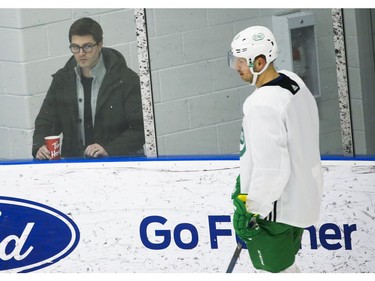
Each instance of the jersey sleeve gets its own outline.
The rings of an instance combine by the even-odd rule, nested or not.
[[[249,212],[265,217],[272,211],[274,202],[279,199],[287,183],[290,176],[290,161],[287,143],[287,133],[281,110],[276,107],[262,104],[251,106],[244,118],[246,145],[249,150],[252,166],[248,190],[247,208]]]

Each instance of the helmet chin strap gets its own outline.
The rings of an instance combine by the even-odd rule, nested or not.
[[[257,80],[258,76],[260,73],[255,73],[253,70],[253,68],[250,68],[250,70],[253,75],[252,82],[249,84],[254,85],[255,85]]]
[[[251,67],[249,68],[252,74],[253,74],[253,78],[251,84],[251,85],[255,85],[259,75],[263,73],[268,67],[269,63],[270,64],[268,61],[260,72],[255,72],[253,67]]]

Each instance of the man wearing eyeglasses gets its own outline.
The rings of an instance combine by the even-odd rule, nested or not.
[[[61,157],[85,157],[94,158],[112,156],[130,156],[143,155],[144,130],[139,76],[126,65],[126,61],[119,51],[109,48],[103,47],[103,32],[99,23],[90,18],[81,18],[73,23],[69,31],[70,50],[73,54],[64,67],[55,73],[50,87],[35,122],[32,153],[35,158],[40,160],[51,159],[50,153],[44,144],[44,137],[51,135],[64,135],[61,150]]]

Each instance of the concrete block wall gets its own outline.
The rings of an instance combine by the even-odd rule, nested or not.
[[[346,9],[344,15],[346,30],[346,36],[348,71],[349,82],[353,125],[353,132],[355,147],[355,153],[363,155],[370,154],[375,155],[375,114],[373,109],[375,105],[375,80],[374,63],[375,53],[374,55],[373,29],[374,11],[366,9]]]
[[[351,96],[351,111],[353,122],[353,140],[356,146],[356,152],[363,154],[366,150],[365,130],[363,110],[363,96],[361,84],[360,79],[361,81],[360,74],[361,76],[358,48],[358,37],[356,24],[355,9],[349,9],[344,11],[344,23],[347,28],[345,34],[347,50],[347,56],[349,79],[349,84]]]
[[[150,53],[155,112],[155,120],[159,155],[192,154],[225,154],[238,153],[239,138],[242,114],[242,105],[245,99],[254,89],[242,81],[236,72],[227,67],[227,53],[234,35],[251,25],[263,25],[272,29],[272,15],[295,12],[297,10],[261,9],[146,9]],[[321,97],[317,99],[320,111],[322,154],[342,154],[341,135],[341,127],[339,113],[334,44],[333,46],[332,19],[329,9],[314,9],[316,25],[321,83]]]
[[[102,24],[104,35],[104,45],[112,47],[123,53],[129,65],[134,71],[138,72],[138,64],[134,18],[133,9],[0,9],[0,34],[2,41],[0,48],[0,159],[24,159],[31,158],[31,150],[34,121],[51,81],[51,75],[64,65],[71,54],[69,48],[68,31],[70,26],[76,19],[86,16],[92,17]]]
[[[271,15],[263,15],[260,9],[148,9],[146,11],[150,53],[155,114],[155,120],[159,155],[193,154],[238,154],[238,149],[241,124],[243,102],[252,90],[250,86],[242,81],[236,72],[227,66],[227,53],[230,47],[230,43],[234,35],[246,27],[254,24],[267,23],[266,17],[270,19]]]
[[[272,9],[146,9],[153,92],[158,150],[158,155],[193,154],[237,154],[242,114],[242,103],[254,89],[242,81],[236,72],[227,67],[227,53],[233,36],[241,30],[252,25],[264,25],[272,28],[272,15],[294,12],[292,10]],[[122,52],[131,68],[138,73],[138,63],[133,9],[0,9],[0,34],[3,39],[0,48],[0,159],[31,158],[31,144],[35,118],[51,81],[51,75],[62,66],[71,55],[68,46],[68,29],[75,19],[85,16],[91,16],[102,24],[104,31],[104,45],[114,47]],[[317,100],[321,119],[321,144],[322,154],[338,154],[342,153],[334,50],[332,35],[330,9],[314,9],[318,44],[318,57],[320,69],[321,95]],[[368,151],[365,133],[364,116],[361,112],[364,100],[359,97],[352,102],[354,112],[355,144],[359,153]],[[355,98],[360,92],[352,89],[360,89],[362,85],[360,68],[351,62],[349,70],[351,93]],[[349,44],[349,55],[355,53],[355,44]],[[350,37],[353,42],[358,38]]]
[[[332,18],[330,9],[313,9],[315,22],[315,28],[317,43],[317,55],[320,79],[320,96],[316,98],[319,110],[320,120],[320,129],[321,151],[322,154],[341,154],[342,152],[341,128],[340,117],[338,92],[336,66],[336,60],[333,36]]]

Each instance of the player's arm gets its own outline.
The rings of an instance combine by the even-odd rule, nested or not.
[[[279,199],[289,179],[290,173],[290,161],[288,149],[286,128],[279,111],[269,106],[253,106],[246,117],[247,131],[245,136],[247,143],[247,149],[251,150],[253,166],[250,184],[248,188],[248,198],[246,203],[247,211],[251,213],[255,213],[265,217],[272,211],[274,202]]]

